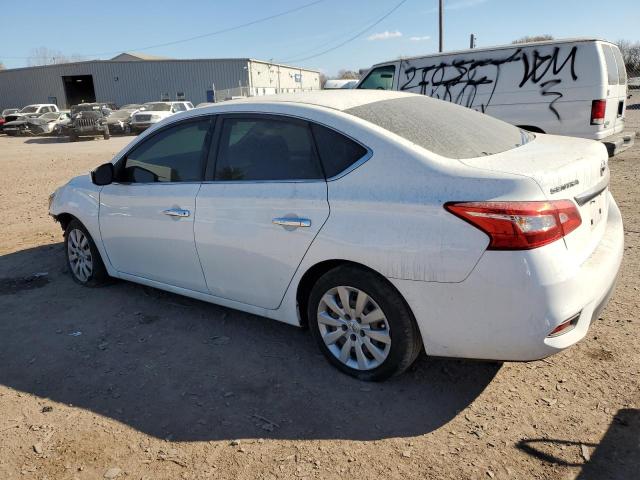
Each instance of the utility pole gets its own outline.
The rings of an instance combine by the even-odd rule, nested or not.
[[[476,48],[476,40],[477,38],[475,34],[471,32],[470,37],[470,44],[469,48],[472,49]]]
[[[444,46],[443,38],[444,8],[444,0],[439,0],[439,52],[443,52]]]

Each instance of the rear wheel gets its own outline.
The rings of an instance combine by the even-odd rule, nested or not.
[[[78,220],[72,220],[67,227],[65,231],[65,246],[67,261],[73,280],[82,285],[92,287],[100,285],[106,282],[108,278],[107,272],[96,246],[87,230]]]
[[[399,293],[384,279],[367,269],[349,266],[342,266],[329,271],[319,279],[312,290],[308,305],[308,316],[311,331],[322,352],[331,363],[343,372],[362,380],[380,381],[403,372],[412,364],[421,350],[422,345],[418,328],[411,312]]]
[[[103,137],[106,141],[107,140],[110,138],[110,134],[109,130],[107,126],[105,126],[105,129],[103,133]]]

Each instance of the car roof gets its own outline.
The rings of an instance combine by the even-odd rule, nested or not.
[[[199,109],[210,109],[215,110],[226,105],[275,105],[285,103],[319,106],[335,110],[341,111],[375,102],[419,95],[404,92],[375,90],[318,90],[312,92],[270,95],[231,100],[201,107]]]

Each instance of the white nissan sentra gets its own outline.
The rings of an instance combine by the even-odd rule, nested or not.
[[[50,213],[63,227],[68,265],[75,281],[91,287],[116,277],[301,326],[308,325],[323,354],[341,371],[365,380],[381,380],[409,368],[424,346],[426,355],[516,361],[538,360],[567,348],[583,338],[611,295],[623,254],[623,229],[620,211],[610,193],[607,151],[602,144],[590,140],[528,133],[499,120],[453,104],[418,95],[377,91],[337,91],[247,99],[196,109],[173,116],[143,133],[109,162],[59,188],[50,198]]]

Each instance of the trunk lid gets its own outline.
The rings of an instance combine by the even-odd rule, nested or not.
[[[465,164],[472,167],[529,177],[538,184],[546,200],[559,200],[568,199],[575,202],[581,214],[582,222],[579,228],[564,237],[568,249],[583,261],[590,255],[597,246],[604,232],[608,207],[608,187],[609,179],[608,156],[605,146],[599,142],[576,138],[538,134],[534,140],[520,147],[496,155],[460,160]],[[520,200],[540,200],[524,198]]]

